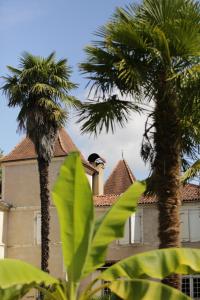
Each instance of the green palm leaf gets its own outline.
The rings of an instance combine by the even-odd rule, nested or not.
[[[181,177],[181,181],[184,183],[191,179],[192,179],[198,175],[200,171],[200,160],[196,160],[198,161],[194,162],[194,164],[192,164],[192,166],[187,169]]]

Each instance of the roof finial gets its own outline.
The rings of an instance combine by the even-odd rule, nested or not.
[[[122,148],[122,160],[124,160],[124,152]]]

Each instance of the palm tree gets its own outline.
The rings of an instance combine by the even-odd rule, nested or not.
[[[31,139],[34,144],[37,155],[38,168],[39,172],[41,211],[41,269],[48,272],[49,246],[49,224],[50,218],[49,207],[50,201],[48,185],[49,165],[54,152],[54,144],[58,131],[64,124],[67,118],[67,114],[66,105],[76,105],[77,101],[74,97],[68,95],[69,91],[77,86],[69,80],[71,71],[67,64],[66,59],[56,61],[55,57],[55,53],[52,53],[46,58],[34,56],[28,53],[24,53],[20,60],[20,65],[19,69],[7,66],[12,75],[4,77],[5,83],[2,88],[8,99],[8,107],[19,107],[20,109],[17,119],[20,130],[24,130],[27,136]]]
[[[192,0],[145,0],[139,5],[131,5],[124,9],[118,8],[113,17],[106,25],[97,32],[98,40],[86,48],[87,59],[79,66],[88,79],[97,101],[85,103],[80,112],[80,121],[84,121],[82,128],[82,132],[99,132],[104,128],[113,130],[115,121],[124,127],[130,112],[143,110],[144,98],[153,105],[152,111],[148,115],[142,148],[142,154],[145,160],[150,159],[156,194],[158,199],[159,219],[159,226],[158,233],[160,241],[159,248],[180,247],[180,233],[179,217],[180,195],[179,196],[181,158],[185,158],[183,153],[196,155],[196,146],[199,142],[200,130],[199,118],[200,114],[198,109],[200,105],[199,88],[193,88],[199,86],[200,78],[199,74],[200,66],[199,62],[200,48],[200,4]],[[175,287],[179,286],[180,281],[178,276],[167,278],[164,282]],[[195,127],[196,131],[191,131],[188,137],[188,130]]]

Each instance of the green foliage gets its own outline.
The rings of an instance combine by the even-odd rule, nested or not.
[[[115,280],[121,277],[124,277],[129,279],[142,278],[140,279],[151,278],[162,279],[173,273],[180,274],[190,274],[197,273],[200,266],[199,258],[199,254],[196,250],[185,248],[180,249],[176,248],[167,249],[155,250],[138,254],[122,260],[110,267],[101,274],[100,278],[109,281]],[[152,262],[154,262],[153,265],[155,267],[152,267]]]
[[[69,107],[77,106],[79,102],[74,97],[69,95],[69,92],[77,86],[70,81],[71,70],[67,64],[67,59],[56,60],[55,53],[53,52],[46,58],[35,56],[29,53],[24,53],[20,59],[20,64],[18,69],[8,66],[8,69],[12,75],[3,76],[4,82],[2,89],[8,99],[8,107],[19,107],[20,109],[17,119],[20,130],[24,130],[33,142],[35,146],[38,155],[48,161],[52,158],[55,137],[59,128],[63,126],[68,116]]]
[[[160,299],[165,300],[163,299],[169,300],[167,299],[174,300],[188,300],[191,298],[177,290],[171,288],[166,285],[156,282],[144,280],[134,279],[136,280],[113,281],[110,286],[110,289],[120,297],[120,298],[128,300],[139,300]]]
[[[198,175],[199,175],[200,171],[200,159],[199,159],[193,163],[184,173],[181,178],[181,181],[184,183],[188,182],[187,181],[192,179]]]
[[[82,167],[80,157],[78,153],[74,153],[74,155],[68,155],[67,164],[63,164],[61,168],[59,177],[55,185],[53,192],[53,197],[55,205],[57,209],[60,223],[62,245],[65,265],[69,280],[77,282],[82,277],[82,270],[85,263],[92,236],[94,212],[93,211],[93,204],[92,193],[87,179],[84,175],[84,170]]]
[[[200,14],[200,1],[174,0],[144,0],[138,5],[128,5],[125,9],[117,8],[112,18],[101,28],[96,33],[96,40],[90,45],[85,48],[86,58],[84,62],[80,64],[80,68],[85,75],[94,94],[93,101],[84,105],[80,110],[80,120],[82,124],[82,131],[96,134],[101,132],[103,128],[107,130],[115,130],[115,123],[124,126],[128,120],[131,111],[140,112],[145,98],[148,102],[153,102],[151,110],[148,114],[150,118],[146,125],[141,154],[144,159],[153,162],[156,151],[153,132],[156,128],[155,115],[155,108],[157,103],[165,100],[165,95],[171,91],[174,99],[178,99],[181,136],[181,152],[197,160],[197,147],[200,142],[200,128],[199,124],[200,114],[199,88],[200,78],[200,34],[199,30]],[[115,94],[119,95],[111,105],[110,101]],[[104,99],[99,103],[99,96]],[[122,96],[126,96],[126,102]]]
[[[113,241],[123,237],[124,225],[126,221],[136,210],[138,200],[145,190],[145,183],[141,182],[135,182],[132,186],[119,197],[115,203],[107,212],[103,217],[96,221],[95,224],[90,250],[85,266],[84,275],[87,275],[96,269],[102,266],[105,262],[107,249],[109,244]]]
[[[96,220],[94,219],[93,212],[92,194],[78,153],[70,153],[61,168],[60,174],[53,190],[53,197],[58,213],[59,218],[64,259],[68,281],[59,281],[46,273],[26,263],[10,259],[0,260],[0,292],[1,300],[12,300],[19,299],[28,292],[31,288],[35,288],[44,294],[46,300],[87,300],[96,299],[95,294],[103,288],[107,287],[117,296],[125,300],[158,299],[179,300],[190,299],[179,291],[164,285],[158,282],[151,281],[151,277],[160,279],[175,272],[180,274],[195,273],[200,273],[200,250],[196,249],[175,249],[157,250],[132,256],[115,264],[103,272],[88,285],[84,290],[80,291],[79,286],[81,279],[86,275],[90,274],[101,265],[105,263],[108,246],[110,242],[123,236],[123,229],[127,218],[136,210],[137,202],[145,189],[145,182],[136,182],[123,194],[107,212],[104,216]],[[105,282],[96,289],[95,282],[105,280]],[[111,299],[116,299],[112,295]]]
[[[43,284],[47,287],[51,285],[51,286],[59,283],[59,281],[48,274],[36,268],[31,265],[21,261],[12,259],[0,259],[0,300],[14,300],[21,299],[30,289],[35,288],[40,289],[40,285]]]
[[[117,96],[113,95],[112,97],[107,99],[107,101],[102,101],[98,100],[94,106],[94,102],[85,102],[80,108],[79,113],[79,117],[80,117],[78,122],[82,122],[86,119],[88,120],[83,124],[82,129],[83,132],[86,133],[88,132],[93,133],[96,135],[102,131],[104,127],[108,133],[110,129],[113,133],[115,129],[115,123],[118,123],[122,127],[124,127],[128,121],[132,111],[142,112],[142,108],[138,105],[131,102],[123,100],[119,100]],[[99,127],[97,131],[97,124],[99,124]]]

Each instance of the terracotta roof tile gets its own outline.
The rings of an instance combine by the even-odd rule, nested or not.
[[[187,184],[181,188],[181,201],[184,202],[200,202],[200,186],[193,184]],[[111,195],[107,195],[95,196],[94,199],[95,206],[99,207],[104,206],[111,206],[116,200],[119,196],[119,194],[109,194]],[[150,204],[157,203],[157,200],[155,196],[142,196],[140,200],[139,199],[139,204]]]
[[[98,195],[93,197],[94,203],[94,204],[96,207],[107,206],[111,206],[116,200],[119,196],[120,195],[115,194],[112,194],[108,195]]]
[[[15,161],[32,159],[36,159],[37,156],[35,150],[33,142],[27,137],[26,136],[8,155],[4,156],[1,162],[8,162]],[[59,157],[66,156],[69,152],[73,151],[77,151],[81,152],[79,150],[73,142],[71,138],[68,134],[64,128],[62,128],[61,130],[60,128],[55,144],[54,157]],[[81,155],[81,159],[82,157],[83,164],[90,168],[93,172],[97,170],[90,164],[90,163],[85,160],[82,154]]]
[[[104,194],[120,194],[122,193],[136,180],[128,165],[125,160],[120,160],[107,180],[104,186]]]

